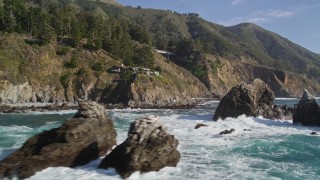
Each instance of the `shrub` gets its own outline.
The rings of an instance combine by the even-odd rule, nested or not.
[[[72,56],[70,60],[70,62],[65,63],[65,67],[68,68],[76,68],[78,66],[79,62],[79,60],[77,56]]]
[[[92,70],[100,72],[104,71],[105,67],[104,64],[103,64],[100,62],[96,63],[91,67]]]
[[[70,50],[68,47],[59,47],[56,52],[56,54],[60,56],[64,56],[68,54]]]
[[[65,74],[61,76],[60,77],[60,82],[62,86],[66,89],[68,86],[69,74]]]
[[[162,68],[160,66],[156,66],[154,70],[160,72],[161,73],[162,72]]]
[[[77,76],[83,76],[87,74],[87,70],[85,68],[81,67],[77,72]]]

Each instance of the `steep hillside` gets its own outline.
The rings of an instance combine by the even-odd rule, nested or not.
[[[142,9],[126,7],[124,11],[128,16],[142,26],[147,28],[153,36],[154,40],[154,46],[174,52],[176,54],[172,58],[173,62],[186,68],[201,80],[210,90],[214,94],[221,96],[225,94],[227,90],[240,81],[244,81],[248,82],[255,78],[262,78],[272,87],[278,97],[296,96],[300,95],[302,88],[307,88],[318,95],[320,91],[318,84],[320,80],[320,56],[298,45],[293,43],[277,34],[266,30],[252,23],[245,23],[230,27],[226,27],[205,21],[195,13],[183,14],[179,14],[175,12],[151,9]],[[274,78],[274,72],[281,72],[291,77],[299,82],[300,87],[291,88],[289,84],[285,83],[280,84],[278,80]],[[223,59],[228,66],[221,66],[216,59]],[[222,77],[214,77],[219,72],[224,72],[229,72]],[[171,35],[171,26],[175,36]],[[265,69],[271,72],[265,74]],[[239,78],[234,78],[235,75],[239,75]],[[249,75],[240,75],[242,74],[251,74]]]
[[[248,23],[244,23],[236,26],[229,27],[228,29],[232,32],[240,36],[243,41],[246,51],[261,64],[269,66],[296,72],[309,74],[307,72],[313,68],[319,68],[320,66],[319,56],[298,45],[293,43],[277,34],[273,33],[262,28],[254,24]]]
[[[225,95],[225,92],[229,90],[236,84],[240,82],[244,82],[248,83],[252,81],[256,78],[258,78],[262,80],[268,84],[274,92],[277,97],[292,97],[290,96],[299,97],[301,94],[301,89],[306,88],[315,93],[319,92],[320,86],[310,79],[305,76],[300,74],[267,67],[244,62],[239,60],[240,61],[231,61],[225,58],[208,56],[206,58],[206,65],[207,73],[203,80],[203,81],[207,82],[207,85],[212,92],[220,96]]]
[[[80,99],[85,100],[89,99],[98,101],[107,104],[111,103],[116,104],[120,103],[134,107],[164,107],[185,106],[195,104],[194,98],[205,97],[212,97],[207,89],[200,81],[187,71],[166,60],[160,55],[154,52],[155,63],[160,71],[160,76],[149,76],[142,74],[135,76],[134,80],[125,78],[121,73],[109,73],[109,69],[114,65],[119,66],[123,63],[121,59],[116,59],[106,52],[102,50],[93,50],[77,49],[55,43],[42,46],[28,44],[30,37],[17,35],[0,34],[0,103],[55,102],[75,102]]]

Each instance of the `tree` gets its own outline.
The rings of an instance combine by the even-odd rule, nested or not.
[[[0,6],[0,31],[4,31],[5,29],[5,15],[4,10],[2,6]]]
[[[5,31],[10,32],[19,32],[21,33],[26,32],[26,31],[28,27],[28,22],[27,9],[24,1],[22,0],[3,0],[3,4],[4,22]]]
[[[54,30],[48,23],[44,23],[44,24],[40,30],[40,31],[37,37],[38,37],[39,40],[42,45],[44,45],[50,43],[54,38],[55,37]]]
[[[144,28],[137,25],[131,25],[129,31],[129,33],[132,39],[139,42],[147,45],[151,45],[152,43],[152,38],[148,31]]]
[[[152,49],[148,46],[144,46],[142,47],[137,49],[136,51],[136,55],[135,59],[134,64],[138,66],[143,67],[153,68],[154,66],[154,57],[152,53]]]
[[[17,25],[17,22],[15,17],[12,12],[13,11],[9,12],[8,13],[6,17],[5,24],[5,29],[6,31],[12,33],[13,31],[14,33]]]
[[[71,45],[74,47],[78,47],[78,45],[79,45],[82,38],[82,35],[80,22],[76,21],[78,20],[73,20],[71,24],[71,37],[70,35],[71,39]]]
[[[194,51],[195,47],[193,40],[191,39],[190,39],[185,38],[180,41],[179,41],[177,45],[175,55],[176,53],[177,57],[182,58],[182,59],[191,56],[192,52]]]

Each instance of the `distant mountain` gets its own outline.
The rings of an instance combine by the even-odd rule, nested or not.
[[[266,30],[254,24],[250,23],[244,23],[234,26],[226,28],[236,34],[243,40],[244,48],[247,52],[259,62],[265,65],[281,69],[284,69],[301,73],[306,73],[313,67],[320,68],[320,59],[318,55],[292,42],[287,39],[280,36],[272,32]]]
[[[230,66],[241,65],[249,65],[268,69],[273,72],[278,73],[270,73],[270,79],[274,79],[273,83],[277,84],[278,90],[274,89],[275,92],[279,92],[276,96],[288,96],[288,94],[296,96],[300,95],[300,88],[309,87],[312,92],[316,93],[320,93],[317,83],[320,79],[320,56],[286,39],[275,33],[271,32],[251,23],[245,23],[230,27],[226,27],[209,22],[199,17],[197,13],[182,14],[164,10],[127,8],[122,9],[126,15],[140,25],[147,28],[153,36],[155,47],[176,51],[177,46],[174,42],[185,38],[191,40],[195,46],[191,47],[203,55],[197,56],[193,53],[189,54],[189,57],[175,57],[174,61],[192,72],[202,80],[212,92],[221,95],[235,83],[239,81],[250,81],[256,77],[269,79],[256,73],[251,72],[249,76],[243,77],[240,72],[237,79],[232,76],[238,73],[230,71],[229,74],[230,78],[218,79],[212,75],[223,71],[224,63],[230,64]],[[289,87],[292,86],[283,80],[281,84],[273,78],[280,72],[292,76],[298,76],[297,80],[296,87]],[[220,66],[216,65],[218,59],[220,59]],[[204,72],[199,75],[199,71],[195,67]],[[287,91],[287,93],[279,93],[282,92]],[[209,53],[210,56],[204,55]]]

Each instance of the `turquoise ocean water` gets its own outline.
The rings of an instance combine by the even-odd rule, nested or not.
[[[118,133],[117,140],[118,144],[125,140],[130,122],[137,118],[149,115],[157,115],[167,126],[169,130],[179,141],[179,150],[181,154],[181,159],[177,167],[168,167],[156,172],[152,172],[144,174],[134,173],[129,179],[216,179],[313,179],[320,179],[320,136],[310,136],[311,131],[320,131],[319,127],[305,127],[297,125],[292,125],[292,121],[278,120],[274,121],[266,119],[241,116],[237,118],[229,118],[224,121],[213,122],[211,119],[218,102],[210,101],[189,110],[139,110],[135,109],[111,110],[107,112],[113,120]],[[0,114],[0,161],[21,146],[31,136],[44,130],[60,126],[65,120],[73,116],[76,111],[65,111],[61,112],[39,113],[11,114]],[[67,180],[80,179],[84,180],[101,179],[121,179],[114,170],[100,170],[96,168],[101,160],[98,159],[85,166],[74,168],[58,167],[46,169],[29,178],[35,180],[41,179],[52,180],[62,179]],[[237,129],[232,135],[218,136],[220,131],[232,128]],[[293,104],[298,101],[294,99],[278,99],[277,104]],[[198,123],[203,123],[209,126],[195,130],[194,126]],[[242,131],[248,128],[252,131]]]

